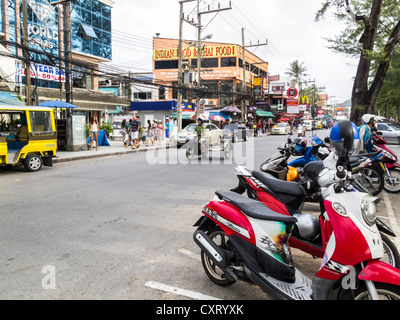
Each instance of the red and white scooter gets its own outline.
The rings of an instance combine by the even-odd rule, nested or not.
[[[379,199],[360,192],[349,193],[343,191],[347,180],[352,178],[350,172],[345,171],[344,166],[338,163],[334,183],[322,189],[324,201],[325,212],[320,220],[320,226],[326,236],[325,251],[321,266],[312,281],[295,268],[288,240],[297,221],[296,217],[285,215],[276,207],[276,212],[268,208],[265,204],[230,191],[217,191],[215,198],[203,207],[203,215],[195,225],[197,229],[194,234],[194,240],[201,249],[202,264],[207,275],[214,283],[225,286],[233,283],[239,279],[248,279],[255,283],[273,299],[312,299],[316,300],[337,299],[393,299],[400,300],[400,270],[380,261],[383,255],[382,239],[376,225],[376,203]]]
[[[384,182],[383,189],[388,192],[393,193],[400,193],[400,164],[396,161],[398,161],[397,156],[391,149],[387,147],[387,142],[382,138],[382,134],[378,131],[373,131],[372,139],[374,148],[378,151],[380,151],[383,156],[381,160],[373,165],[379,168],[382,173],[384,178]]]

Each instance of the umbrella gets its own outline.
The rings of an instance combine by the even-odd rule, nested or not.
[[[242,111],[237,108],[233,106],[228,106],[230,107],[226,107],[219,111],[224,112],[234,112],[239,113]]]
[[[203,114],[200,114],[199,118],[203,120],[208,120],[208,117]],[[196,115],[197,114],[194,114],[189,118],[194,119],[195,119]]]
[[[41,106],[53,107],[60,108],[78,108],[78,107],[69,103],[58,100],[50,100],[52,101],[48,101],[38,104]]]
[[[217,115],[214,115],[210,117],[210,120],[216,121],[225,122],[225,118],[221,116]]]
[[[279,119],[278,122],[291,120],[288,118],[283,117]]]

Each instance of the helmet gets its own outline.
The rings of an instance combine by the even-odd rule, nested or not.
[[[304,214],[294,214],[294,215],[297,219],[297,221],[295,225],[295,229],[298,233],[303,239],[311,241],[313,240],[319,235],[320,231],[320,225],[319,221],[316,217],[312,215],[307,213],[302,213]]]
[[[358,148],[359,144],[359,134],[356,126],[351,122],[347,120],[343,120],[336,123],[332,128],[330,134],[331,145],[335,150],[335,154],[340,157],[347,156],[351,153],[350,152]]]
[[[363,115],[361,119],[362,121],[362,123],[366,124],[370,123],[374,120],[374,116],[370,114],[367,114]]]
[[[304,138],[295,138],[293,142],[294,144],[293,155],[302,155],[305,153],[307,146],[307,140]]]

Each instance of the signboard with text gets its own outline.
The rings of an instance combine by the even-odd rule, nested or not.
[[[65,73],[62,71],[60,76],[59,68],[54,67],[40,64],[31,64],[31,71],[30,73],[32,78],[49,81],[58,81],[65,82]],[[19,73],[21,76],[25,76],[25,69],[20,67],[19,68]]]
[[[238,52],[236,45],[222,45],[224,46],[207,47],[209,46],[204,47],[201,51],[201,57],[205,58],[228,57],[232,57],[236,56]],[[153,59],[156,61],[163,60],[167,60],[178,59],[178,49],[162,49],[154,50],[153,55]],[[197,58],[197,48],[190,47],[192,48],[187,48],[182,50],[182,58],[187,59]]]

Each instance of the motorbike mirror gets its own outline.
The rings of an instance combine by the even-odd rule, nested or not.
[[[287,141],[290,145],[292,142],[291,137],[290,139],[289,137]]]

